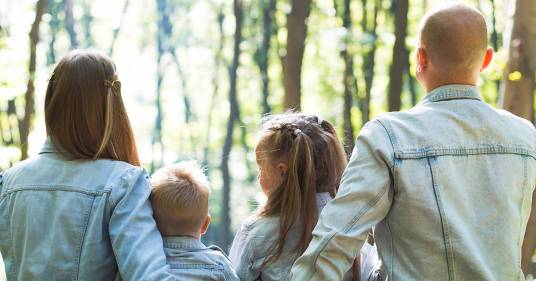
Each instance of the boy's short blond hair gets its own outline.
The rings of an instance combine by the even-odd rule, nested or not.
[[[209,183],[207,178],[204,174],[202,168],[194,161],[182,162],[161,168],[154,173],[151,179],[152,190],[150,198],[153,208],[156,221],[161,232],[172,232],[165,235],[184,235],[198,232],[203,225],[208,214],[208,200],[210,192]]]

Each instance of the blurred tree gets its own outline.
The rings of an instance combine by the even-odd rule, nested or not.
[[[110,47],[108,52],[109,56],[113,56],[114,46],[115,48],[115,43],[117,40],[120,30],[123,25],[124,20],[129,4],[129,0],[125,0],[123,5],[122,12],[120,17],[119,24],[113,29],[112,40]]]
[[[235,21],[235,28],[233,48],[233,57],[231,65],[229,69],[229,79],[230,83],[229,90],[229,117],[227,125],[226,135],[223,146],[221,167],[223,180],[222,199],[222,218],[220,232],[221,244],[226,250],[230,244],[230,235],[231,237],[230,226],[231,222],[230,217],[230,197],[231,177],[229,169],[229,159],[233,143],[233,135],[235,124],[240,119],[239,112],[239,106],[237,96],[237,71],[239,66],[240,46],[242,39],[243,8],[243,4],[242,0],[233,0],[233,6]]]
[[[49,0],[48,7],[48,13],[51,17],[49,21],[50,35],[50,41],[48,50],[47,55],[47,65],[51,65],[55,64],[56,60],[56,54],[55,47],[57,36],[58,31],[59,33],[60,27],[60,20],[58,16],[61,7],[61,3],[57,0]]]
[[[361,98],[359,104],[362,117],[362,125],[369,121],[370,117],[370,106],[371,96],[374,74],[375,59],[377,47],[378,36],[377,32],[378,14],[381,7],[382,0],[374,0],[374,7],[372,21],[372,25],[368,24],[369,19],[367,17],[367,0],[362,0],[362,8],[363,12],[361,26],[366,39],[364,46],[366,46],[366,51],[363,52],[363,64],[362,68],[364,76],[365,86],[365,94],[363,98]]]
[[[262,41],[260,46],[255,53],[255,60],[260,71],[262,86],[262,110],[263,114],[267,114],[271,112],[271,108],[268,101],[269,95],[269,76],[268,72],[270,48],[272,35],[275,33],[276,29],[273,23],[274,21],[274,14],[276,10],[276,0],[262,0],[259,5],[261,6],[262,12]]]
[[[311,0],[292,0],[292,6],[291,11],[287,18],[287,43],[286,52],[283,69],[284,73],[284,85],[285,93],[284,104],[286,109],[295,109],[299,110],[301,107],[301,81],[302,63],[305,46],[305,41],[307,33],[307,19],[310,13]]]
[[[347,155],[351,155],[354,145],[354,129],[352,121],[352,114],[353,97],[357,95],[358,89],[357,80],[354,74],[354,54],[350,51],[350,46],[353,36],[351,16],[351,0],[343,0],[342,13],[336,0],[334,0],[334,5],[337,16],[338,14],[342,19],[342,24],[345,31],[341,45],[340,55],[343,60],[344,64],[343,82],[344,90],[343,99],[344,97],[343,116],[343,130],[344,134],[343,141]]]
[[[91,27],[93,23],[93,17],[91,13],[91,5],[92,1],[90,0],[86,0],[84,1],[83,2],[83,8],[84,12],[81,20],[84,33],[84,47],[87,48],[94,45],[94,42],[93,37],[91,31]]]
[[[536,62],[536,1],[532,0],[517,0],[516,4],[509,44],[508,63],[505,70],[499,103],[499,106],[511,112],[532,122],[534,121],[534,98],[535,84]],[[522,268],[525,273],[529,273],[530,264],[536,247],[536,200],[532,200],[532,213],[527,228],[523,245],[522,262]]]
[[[25,103],[23,119],[19,119],[19,129],[21,153],[21,160],[28,158],[28,139],[32,124],[34,110],[34,93],[35,89],[34,84],[36,68],[36,50],[39,39],[39,29],[42,17],[46,10],[48,1],[46,0],[39,0],[36,4],[36,9],[35,18],[29,34],[30,40],[30,57],[28,73],[29,75],[26,92],[24,96]]]
[[[520,0],[516,2],[516,8],[510,37],[508,62],[503,79],[503,84],[501,90],[501,99],[499,103],[501,107],[519,116],[532,121],[534,120],[534,98],[535,82],[536,60],[536,19],[536,2],[532,0]]]
[[[401,97],[403,82],[403,74],[406,69],[409,62],[409,53],[406,47],[406,43],[408,15],[408,0],[392,0],[392,8],[394,12],[395,40],[393,51],[392,62],[390,70],[389,79],[388,102],[388,111],[398,111],[401,107]]]
[[[211,131],[213,127],[214,110],[216,105],[216,99],[220,90],[220,69],[222,65],[223,60],[224,36],[223,24],[225,17],[223,10],[223,5],[220,4],[218,8],[217,17],[216,17],[218,29],[218,46],[214,53],[214,66],[212,80],[212,94],[210,100],[209,108],[207,114],[208,114],[206,130],[205,137],[206,135],[205,141],[203,157],[203,166],[209,168],[209,157],[211,137]],[[207,169],[207,173],[211,173],[209,169]]]
[[[66,29],[69,35],[71,49],[75,49],[78,48],[78,43],[76,31],[74,24],[73,5],[73,0],[64,0],[65,18],[65,23]]]

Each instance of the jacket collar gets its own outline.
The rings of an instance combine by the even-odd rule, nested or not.
[[[475,86],[469,85],[453,84],[438,87],[428,93],[426,97],[420,102],[423,103],[436,102],[457,99],[465,99],[482,100],[479,93],[478,88]]]
[[[200,241],[200,240],[193,237],[187,236],[163,236],[164,248],[179,249],[200,250],[208,248]]]
[[[40,150],[39,154],[49,153],[53,153],[58,152],[58,151],[52,142],[50,138],[51,137],[47,137],[47,138],[44,144],[43,145],[42,149]]]

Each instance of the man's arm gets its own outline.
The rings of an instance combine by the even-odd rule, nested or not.
[[[289,276],[289,280],[342,280],[344,273],[349,270],[354,260],[366,239],[369,229],[382,220],[387,214],[391,205],[393,194],[391,170],[393,166],[393,150],[391,142],[384,127],[380,122],[375,120],[367,123],[361,131],[348,166],[343,175],[339,191],[337,195],[323,210],[314,231],[312,240],[304,254],[295,262]]]
[[[532,261],[532,257],[536,248],[536,192],[534,192],[532,199],[532,208],[530,216],[528,222],[523,243],[522,250],[522,268],[525,275],[533,273],[530,267]]]

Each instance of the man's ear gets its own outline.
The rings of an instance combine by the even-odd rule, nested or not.
[[[206,233],[211,222],[211,218],[210,214],[208,214],[205,219],[205,221],[203,225],[200,230],[201,235],[204,235]]]
[[[288,165],[286,163],[282,162],[280,162],[277,166],[278,172],[282,175],[280,176],[284,176],[287,173],[288,169]]]
[[[492,48],[488,48],[486,51],[486,52],[483,63],[481,67],[480,72],[481,72],[487,68],[490,64],[492,60],[493,56],[493,50]]]
[[[416,54],[416,63],[417,67],[416,71],[418,72],[422,72],[427,67],[428,63],[428,59],[427,55],[426,50],[423,46],[419,46],[417,49]]]

